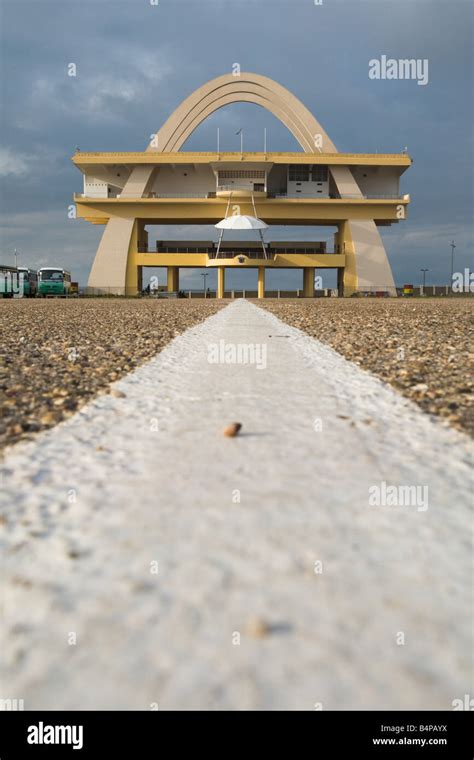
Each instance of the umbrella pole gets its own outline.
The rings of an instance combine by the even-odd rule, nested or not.
[[[224,229],[223,228],[220,232],[217,250],[215,259],[216,258],[218,258],[219,252],[224,233]],[[229,209],[232,195],[232,191],[231,191],[228,202],[226,210],[224,220],[225,218],[226,220]]]
[[[263,230],[259,230],[263,250],[265,259],[267,259],[267,257],[268,259],[262,231]]]
[[[258,218],[257,212],[253,193],[252,194],[252,201],[254,212],[255,219],[256,218]]]
[[[223,238],[224,232],[223,228],[220,232],[217,249],[216,256],[215,258],[218,258],[221,244]]]
[[[261,229],[260,228],[259,232],[262,244],[263,251],[265,259],[267,258],[267,254],[264,242],[263,234]],[[253,192],[252,194],[252,202],[254,211],[254,215],[258,220],[258,217],[255,202]]]

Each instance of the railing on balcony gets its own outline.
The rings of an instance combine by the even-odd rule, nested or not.
[[[324,248],[316,247],[287,247],[283,248],[277,247],[272,247],[268,249],[275,253],[282,254],[308,254],[319,255],[328,253]]]
[[[213,247],[199,247],[179,246],[173,247],[167,246],[165,247],[161,246],[153,250],[143,250],[139,247],[139,252],[168,253],[190,253],[194,254],[199,253],[203,253],[211,255],[215,250]]]
[[[340,199],[353,199],[376,200],[406,200],[409,196],[398,194],[380,194],[372,193],[368,195],[361,195],[355,194],[345,193],[340,196]]]
[[[165,198],[163,199],[188,198],[202,198],[215,197],[215,193],[207,192],[209,193],[163,193],[149,192],[142,195],[138,194],[134,195],[128,194],[123,197],[128,200],[131,199],[138,199],[142,198],[147,199],[158,199]],[[122,197],[122,194],[118,193],[110,193],[107,195],[76,193],[75,196],[82,198],[88,198],[101,200],[114,199],[118,199]]]
[[[228,192],[236,192],[243,191],[253,193],[253,192],[262,193],[266,192],[264,184],[254,183],[260,186],[257,187],[253,184],[241,184],[236,183],[229,185],[217,185],[217,191],[219,192],[223,191]]]
[[[170,246],[160,246],[155,249],[150,249],[144,246],[138,246],[138,252],[141,253],[201,254],[206,254],[212,258],[216,258],[217,246],[210,247]],[[272,258],[278,254],[289,254],[332,255],[339,252],[337,249],[335,252],[330,252],[320,247],[288,247],[266,246],[267,257]],[[219,252],[219,258],[226,258],[228,259],[243,255],[249,258],[265,258],[262,248],[243,248],[231,249],[221,248]]]
[[[281,192],[277,193],[268,193],[268,198],[279,198],[300,199],[305,200],[309,199],[336,200],[352,199],[369,200],[408,200],[410,196],[398,194],[379,194],[373,193],[369,195],[344,193],[344,194],[336,196],[332,194],[326,195],[321,194],[315,195],[306,195],[298,193],[292,193]]]
[[[327,200],[342,200],[346,199],[373,200],[409,200],[410,196],[406,194],[379,194],[373,193],[369,195],[345,193],[341,196],[317,194],[309,195],[297,193],[277,192],[267,192],[266,195],[268,199],[279,199],[283,198],[292,199],[310,200],[314,199]],[[150,192],[143,195],[125,195],[124,200],[145,199],[191,199],[195,198],[204,199],[216,198],[216,191],[210,191],[203,193],[162,193]],[[119,199],[123,196],[119,193],[104,196],[81,193],[75,193],[76,197],[97,200]],[[230,189],[238,190],[240,189],[232,186],[220,186],[217,191]],[[257,192],[264,192],[266,191],[254,191]],[[243,190],[248,188],[239,188]]]
[[[149,192],[142,197],[149,198],[155,198],[159,199],[162,198],[166,199],[168,198],[172,199],[177,198],[208,198],[210,194],[209,192],[193,193],[188,192],[186,193],[176,193],[178,192],[167,193]]]

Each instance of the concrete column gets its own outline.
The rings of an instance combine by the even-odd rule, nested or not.
[[[342,268],[338,268],[337,271],[337,285],[338,293],[339,297],[343,297],[344,293],[344,269]]]
[[[134,220],[131,229],[126,261],[125,278],[125,289],[120,293],[132,297],[137,295],[138,289],[138,267],[136,261],[136,256],[138,245],[138,232],[139,224],[138,220]],[[115,255],[110,257],[110,267],[113,268],[115,264]],[[109,220],[109,223],[114,220]]]
[[[347,231],[348,225],[348,221],[343,221],[338,224],[338,230],[335,235],[335,239],[338,245],[338,254],[345,254],[344,245],[345,238]]]
[[[143,250],[147,251],[148,247],[148,232],[145,228],[145,224],[142,220],[137,220],[137,247],[139,251]]]
[[[258,267],[258,298],[261,299],[265,298],[265,267]]]
[[[173,266],[167,268],[167,292],[177,292],[179,289],[179,267]]]
[[[225,267],[220,266],[218,269],[217,297],[217,298],[222,299],[225,297]]]
[[[342,276],[342,291],[340,295],[345,297],[350,296],[357,291],[357,286],[358,280],[356,268],[356,264],[355,249],[350,230],[349,222],[346,220],[338,224],[338,231],[339,253],[345,254],[345,265]]]
[[[314,298],[314,289],[315,267],[305,267],[303,270],[303,293],[304,297],[309,298]]]

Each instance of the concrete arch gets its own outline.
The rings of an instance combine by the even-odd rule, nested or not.
[[[249,102],[260,106],[272,113],[288,128],[305,152],[315,152],[315,136],[320,134],[322,141],[322,151],[327,152],[337,152],[336,148],[321,125],[299,99],[288,90],[267,77],[251,73],[241,73],[238,77],[231,74],[218,77],[201,86],[180,104],[163,125],[157,134],[157,148],[150,145],[146,150],[164,152],[178,151],[196,128],[210,115],[225,105],[238,102]]]

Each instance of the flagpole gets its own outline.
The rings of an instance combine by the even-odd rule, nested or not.
[[[219,154],[220,150],[220,130],[218,126],[217,128],[217,151]]]
[[[243,152],[243,130],[242,128],[235,134],[238,135],[240,134],[241,140],[241,148],[240,150],[242,156]]]

